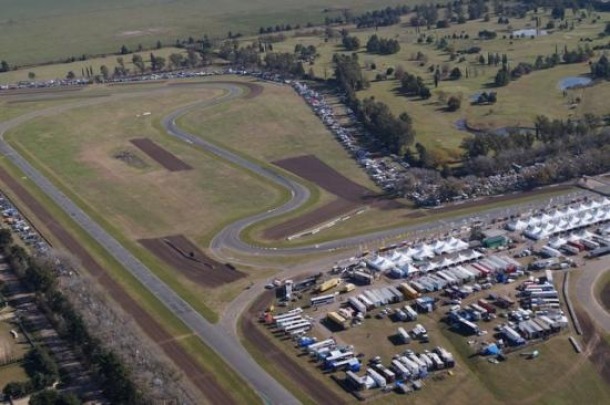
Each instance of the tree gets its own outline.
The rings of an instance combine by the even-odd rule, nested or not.
[[[101,65],[100,68],[100,73],[104,79],[104,80],[108,80],[109,76],[109,70],[107,66],[105,65]]]
[[[156,44],[156,49],[160,49],[162,48],[162,44],[160,40],[158,40]]]
[[[459,110],[461,106],[461,101],[460,97],[453,95],[451,96],[450,96],[447,102],[447,111],[452,112]]]
[[[12,234],[10,230],[6,228],[1,228],[0,231],[0,251],[2,252],[6,252],[6,251],[10,245],[12,245],[13,241]]]
[[[132,63],[139,69],[142,74],[144,73],[146,68],[142,56],[138,54],[134,54],[132,57]]]
[[[32,391],[32,385],[29,381],[27,382],[10,382],[4,387],[2,392],[6,396],[10,398],[19,398],[24,396],[28,394]]]
[[[75,79],[75,77],[76,77],[74,72],[73,71],[69,71],[66,76],[66,79],[71,80]]]
[[[497,87],[500,87],[508,85],[510,81],[510,75],[507,69],[501,68],[497,73],[495,77],[494,82]]]
[[[179,68],[183,65],[184,61],[184,57],[182,54],[178,53],[173,53],[169,55],[169,66],[175,68]]]
[[[8,63],[4,60],[3,59],[0,63],[0,72],[6,72],[10,71],[10,67]]]
[[[129,54],[130,52],[130,50],[124,45],[123,44],[120,50],[120,54],[125,55],[125,54]]]
[[[454,67],[451,71],[449,77],[450,80],[458,80],[462,77],[462,73],[459,67]]]
[[[52,389],[46,389],[31,396],[29,401],[29,405],[78,405],[82,403],[77,397],[72,394],[64,394]]]
[[[604,32],[606,35],[610,35],[610,22],[607,22],[605,28]]]
[[[28,77],[30,80],[34,80],[36,76],[37,75],[33,72],[28,72]]]
[[[478,60],[479,64],[483,65],[487,63],[486,62],[484,55],[480,54]]]
[[[344,47],[347,51],[354,51],[359,49],[361,45],[360,46],[360,41],[358,37],[346,35],[343,38],[342,43]]]

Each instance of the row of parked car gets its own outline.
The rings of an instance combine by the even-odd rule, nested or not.
[[[49,245],[15,207],[10,200],[0,193],[0,208],[2,212],[3,222],[12,230],[14,235],[18,235],[21,240],[39,254],[46,254],[49,250]]]

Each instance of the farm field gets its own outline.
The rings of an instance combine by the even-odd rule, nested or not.
[[[610,14],[598,13],[580,22],[568,12],[567,22],[574,22],[574,29],[565,31],[554,30],[535,38],[509,38],[511,31],[536,27],[530,15],[523,19],[511,19],[509,25],[497,23],[492,15],[491,22],[474,21],[444,29],[421,30],[419,35],[413,27],[399,25],[369,29],[348,28],[349,34],[358,37],[363,47],[357,53],[364,73],[371,83],[370,88],[357,94],[360,99],[372,96],[388,105],[396,115],[404,111],[411,115],[417,135],[415,140],[433,151],[442,160],[455,160],[459,155],[459,144],[469,133],[457,129],[456,122],[464,120],[473,128],[490,129],[519,126],[533,126],[533,120],[538,115],[561,118],[582,116],[586,113],[605,114],[601,101],[610,94],[610,83],[600,83],[588,88],[568,90],[564,96],[557,84],[564,77],[587,75],[590,71],[588,63],[561,65],[524,76],[505,87],[496,88],[491,85],[499,68],[478,63],[478,54],[464,54],[465,61],[451,61],[449,53],[438,49],[435,42],[447,36],[447,43],[457,51],[480,46],[482,56],[492,53],[507,54],[509,66],[515,66],[521,62],[533,63],[538,55],[546,56],[565,49],[606,44],[608,39],[597,38]],[[274,44],[274,51],[292,52],[297,44],[315,46],[319,56],[310,67],[317,76],[323,78],[333,76],[332,54],[345,52],[340,37],[325,42],[322,36],[305,37],[289,37],[286,41]],[[391,76],[386,80],[376,81],[377,75],[402,65],[406,72],[421,76],[432,91],[432,98],[425,100],[403,96],[400,91],[400,83]],[[402,47],[398,53],[391,55],[368,54],[364,47],[369,37],[375,33],[381,38],[397,39]],[[432,75],[427,69],[431,66],[447,67],[448,71],[459,66],[463,77],[458,81],[442,80],[435,89]],[[498,102],[494,105],[480,106],[470,105],[470,98],[482,91],[497,91]],[[439,102],[439,96],[442,92],[446,97],[456,95],[462,97],[462,106],[457,112],[446,112],[444,104]],[[494,40],[480,40],[477,33],[483,30],[495,31],[499,35]],[[434,43],[417,43],[418,35],[430,36]],[[540,14],[543,28],[551,16]],[[418,52],[423,52],[425,63],[415,60]],[[469,39],[459,39],[459,35],[467,35]],[[405,16],[402,21],[407,21],[411,16]],[[580,103],[573,102],[580,97]]]
[[[60,60],[73,56],[78,57],[83,54],[98,54],[116,52],[124,44],[135,50],[139,43],[152,48],[159,39],[166,44],[173,44],[177,38],[200,37],[206,34],[216,37],[225,37],[228,32],[257,33],[260,26],[274,26],[278,24],[291,24],[322,23],[326,16],[339,13],[325,13],[324,9],[333,9],[338,5],[330,0],[314,0],[306,2],[295,0],[266,0],[251,2],[240,0],[221,1],[217,0],[194,1],[190,0],[161,1],[155,0],[110,0],[101,5],[95,0],[55,0],[52,4],[39,0],[4,0],[0,24],[3,34],[0,40],[0,59],[6,59],[12,66]],[[375,0],[349,0],[341,3],[341,7],[348,7],[356,12],[381,7]],[[411,3],[403,0],[387,0],[382,6]]]

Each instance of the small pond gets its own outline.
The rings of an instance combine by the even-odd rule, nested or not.
[[[590,85],[592,83],[592,79],[588,77],[582,76],[568,76],[570,77],[565,77],[561,79],[558,83],[558,88],[563,91],[569,89],[577,87],[581,87]]]

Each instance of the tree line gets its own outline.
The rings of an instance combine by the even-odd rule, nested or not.
[[[350,55],[334,54],[333,59],[335,66],[335,76],[336,84],[344,91],[346,104],[353,110],[364,127],[373,137],[379,147],[385,149],[390,153],[398,154],[404,152],[405,148],[412,144],[415,137],[415,131],[412,124],[412,119],[405,111],[397,117],[392,113],[387,105],[372,98],[367,98],[361,101],[356,97],[356,92],[367,88],[369,84],[365,78],[360,67],[357,54]]]
[[[366,45],[367,52],[370,53],[385,55],[394,54],[400,51],[400,45],[398,40],[394,39],[379,38],[375,33],[369,39]]]
[[[58,285],[58,277],[56,271],[50,263],[39,261],[29,255],[25,249],[13,243],[10,231],[3,228],[0,232],[0,251],[6,257],[11,268],[20,279],[35,293],[36,303],[53,325],[58,334],[71,345],[73,350],[83,359],[84,365],[88,366],[97,377],[106,397],[111,403],[122,404],[141,404],[145,403],[142,391],[137,388],[130,377],[130,372],[127,366],[121,362],[117,355],[105,349],[102,343],[86,327],[84,321],[77,311],[62,293]],[[44,379],[45,384],[51,380]]]

